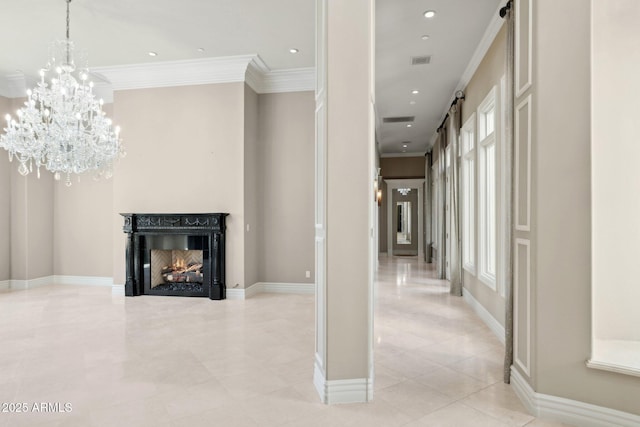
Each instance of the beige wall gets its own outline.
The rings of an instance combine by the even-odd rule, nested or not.
[[[91,175],[83,175],[80,182],[75,181],[71,187],[66,187],[63,182],[54,182],[53,238],[54,246],[53,261],[55,275],[113,277],[113,223],[114,219],[113,210],[113,181],[102,178],[96,182]]]
[[[534,285],[534,315],[536,344],[533,363],[536,368],[534,387],[538,392],[586,402],[632,413],[639,414],[640,378],[589,369],[584,364],[590,356],[591,334],[591,269],[590,100],[590,8],[581,0],[537,0],[534,4],[534,42],[537,47],[534,62],[534,85],[538,101],[534,105],[534,158],[540,159],[533,167],[533,178],[538,187],[534,195],[534,213],[537,217],[537,240]],[[611,7],[610,2],[597,0],[596,4],[601,11],[601,6]],[[571,31],[567,31],[567,22],[571,22]]]
[[[260,234],[259,243],[259,277],[262,282],[313,283],[315,258],[314,231],[314,92],[293,92],[276,94],[263,94],[258,96],[259,114],[258,126],[259,144],[258,150],[259,162],[259,220],[257,228]],[[305,271],[311,271],[310,278],[305,277]]]
[[[123,129],[122,136],[128,155],[117,164],[114,179],[94,181],[88,174],[70,187],[52,180],[49,173],[43,171],[41,180],[20,177],[14,172],[12,188],[9,163],[3,155],[0,162],[0,195],[4,191],[14,201],[0,206],[0,224],[13,239],[3,239],[0,250],[6,252],[0,263],[0,280],[34,278],[53,275],[113,277],[116,284],[124,283],[124,257],[125,237],[119,212],[220,211],[229,212],[227,248],[227,286],[249,286],[257,282],[277,282],[312,283],[314,266],[313,207],[314,106],[312,92],[258,95],[245,84],[230,84],[127,91],[115,93],[116,102],[105,109]],[[0,98],[0,112],[16,109],[20,101]],[[181,173],[174,172],[177,158],[183,158],[184,168]],[[311,272],[311,278],[304,277],[306,270]],[[15,220],[10,225],[10,209]],[[11,258],[14,274],[10,274]]]
[[[258,208],[259,208],[258,196],[259,190],[258,163],[259,159],[258,152],[258,115],[258,95],[245,83],[244,96],[244,208],[245,221],[244,240],[245,244],[244,263],[245,286],[249,287],[259,281],[258,275],[259,239],[260,233]]]
[[[469,117],[473,114],[494,86],[500,87],[500,80],[506,72],[506,26],[503,26],[497,35],[471,80],[465,89],[465,100],[462,107],[462,123],[466,122]],[[476,271],[475,275],[463,269],[463,282],[465,291],[470,293],[501,325],[505,325],[505,300],[498,291],[494,290],[478,279],[479,265],[478,249],[476,248]],[[480,193],[477,189],[480,176],[476,175],[476,212],[475,216],[476,222],[476,234],[475,238],[476,246],[479,241],[479,216],[477,195]],[[498,134],[498,150],[496,164],[500,164],[499,159],[503,144]],[[476,148],[476,173],[479,169],[477,158],[478,151]],[[498,171],[497,179],[500,183],[503,175]],[[501,200],[497,200],[499,206]]]
[[[418,178],[424,178],[425,170],[425,156],[420,156],[418,157],[396,157],[392,158],[386,157],[380,159],[381,175],[386,179]]]
[[[5,151],[1,149],[0,154],[0,234],[0,273],[0,281],[10,280],[11,248],[11,242],[10,238],[11,232],[10,216],[11,208],[11,168],[16,167],[15,164],[9,163],[8,157]],[[10,112],[10,99],[0,96],[0,119],[3,124],[0,128],[4,128],[4,116]]]
[[[11,279],[18,280],[30,280],[53,275],[53,179],[50,173],[43,171],[39,180],[34,172],[23,178],[17,171],[17,166],[11,165],[12,184],[11,193]]]
[[[128,155],[116,167],[113,184],[114,190],[113,236],[114,240],[114,283],[124,284],[124,261],[125,235],[122,231],[122,219],[117,212],[227,212],[227,247],[226,284],[228,288],[244,287],[244,87],[244,83],[219,84],[120,91],[114,93],[114,121],[122,127],[122,135]]]
[[[53,275],[53,180],[52,175],[42,168],[41,173],[41,179],[37,178],[36,171],[23,178],[17,171],[17,164],[15,161],[9,165],[11,179],[10,214],[11,268],[11,279],[18,280],[30,280]],[[9,104],[10,110],[14,111],[21,107],[24,99],[10,99]]]
[[[466,88],[464,89],[465,95],[465,99],[462,108],[462,124],[466,121],[472,113],[476,112],[477,108],[489,92],[495,85],[499,85],[500,79],[506,72],[506,26],[503,25],[491,45]]]
[[[75,176],[70,187],[65,186],[63,182],[54,182],[53,230],[53,265],[55,275],[74,276],[112,277],[113,273],[113,180],[103,178],[96,180],[90,172],[81,176],[79,183]],[[113,117],[113,104],[106,104],[104,110],[109,117]]]

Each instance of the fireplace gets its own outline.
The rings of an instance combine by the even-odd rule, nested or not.
[[[124,218],[123,230],[127,235],[125,296],[149,295],[205,297],[212,299],[222,299],[226,298],[225,273],[225,221],[226,213],[214,213],[210,214],[121,214]]]

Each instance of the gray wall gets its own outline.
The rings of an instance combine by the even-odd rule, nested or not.
[[[313,92],[292,92],[294,93],[262,94],[258,96],[259,116],[258,124],[259,146],[259,195],[259,276],[261,282],[313,283],[315,259],[314,234],[314,123],[315,100]],[[310,278],[305,277],[305,271],[310,271]]]

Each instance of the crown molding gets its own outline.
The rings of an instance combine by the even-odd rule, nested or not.
[[[315,67],[308,68],[304,68],[280,70],[275,70],[265,74],[261,93],[279,93],[286,92],[315,91]]]
[[[90,73],[94,80],[96,96],[102,98],[108,103],[113,101],[113,91],[191,85],[245,82],[257,93],[272,93],[306,91],[313,91],[315,87],[315,67],[293,69],[271,70],[259,55],[247,55],[189,60],[171,61],[92,68]],[[27,88],[37,83],[21,74],[13,74],[0,79],[0,95],[9,98],[23,97]]]
[[[257,93],[262,93],[263,88],[264,84],[264,76],[271,71],[269,68],[260,57],[259,55],[255,55],[248,63],[244,77],[244,81]]]
[[[91,71],[105,78],[112,86],[113,90],[124,90],[191,85],[239,82],[245,82],[245,75],[248,65],[257,55],[236,56],[190,60],[171,61],[106,67],[94,67]]]

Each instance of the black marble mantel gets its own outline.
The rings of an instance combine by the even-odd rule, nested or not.
[[[192,213],[188,214],[172,213],[121,213],[124,219],[123,231],[127,234],[126,253],[126,273],[125,296],[136,296],[144,294],[152,294],[145,285],[144,261],[147,249],[144,242],[152,236],[165,235],[178,235],[195,237],[205,242],[209,256],[204,261],[205,280],[202,293],[166,293],[162,295],[195,296],[207,296],[211,299],[217,300],[226,299],[225,272],[225,219],[228,213]]]

